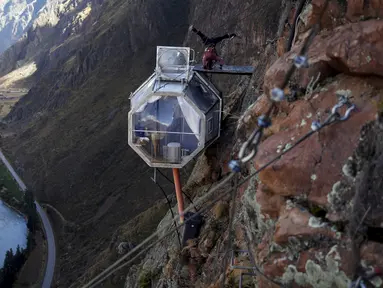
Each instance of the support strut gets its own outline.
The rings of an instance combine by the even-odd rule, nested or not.
[[[173,168],[173,173],[175,188],[176,192],[176,196],[178,205],[178,210],[180,217],[180,223],[183,223],[184,221],[184,200],[182,194],[182,189],[180,179],[179,169],[177,168]]]

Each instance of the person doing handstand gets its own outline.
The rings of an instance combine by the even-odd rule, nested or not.
[[[231,39],[237,36],[235,33],[230,34],[226,34],[222,36],[216,37],[208,37],[192,25],[191,25],[189,29],[191,31],[195,33],[200,37],[202,41],[205,46],[205,51],[203,55],[203,68],[208,70],[212,69],[211,65],[212,61],[217,61],[220,65],[220,69],[222,69],[222,64],[223,66],[224,62],[222,58],[218,56],[216,49],[216,45],[225,39]]]

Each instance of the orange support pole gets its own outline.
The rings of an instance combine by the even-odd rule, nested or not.
[[[180,223],[183,223],[184,221],[184,217],[183,213],[184,209],[184,200],[182,194],[182,189],[180,179],[179,169],[177,168],[173,168],[173,173],[175,188],[176,192],[176,196],[178,205],[178,210],[180,217]]]

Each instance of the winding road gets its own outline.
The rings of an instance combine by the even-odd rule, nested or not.
[[[48,254],[46,266],[42,288],[50,288],[52,283],[54,273],[56,257],[56,251],[55,240],[53,230],[48,217],[44,209],[40,205],[36,200],[35,202],[37,211],[43,224],[48,245]],[[0,157],[2,161],[18,184],[21,190],[25,192],[27,188],[25,184],[17,174],[2,152],[0,150]]]

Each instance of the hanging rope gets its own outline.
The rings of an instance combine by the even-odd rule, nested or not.
[[[174,185],[175,184],[174,181],[173,181],[168,177],[159,169],[156,170],[159,172],[160,176],[161,175],[170,183]],[[187,198],[190,203],[194,203],[193,202],[191,198],[187,193],[182,190],[183,195]],[[198,211],[197,207],[196,209],[195,209],[197,213]]]
[[[164,196],[166,200],[173,219],[175,218],[175,217],[170,200],[168,199],[167,195],[164,190],[157,181],[155,183],[159,189],[160,189]],[[177,231],[177,236],[180,248],[181,249],[182,249],[181,238],[180,234],[177,228],[176,233]],[[174,226],[175,228],[177,227],[177,223],[176,221],[172,221],[174,222]]]
[[[236,214],[236,198],[237,192],[236,194],[237,189],[233,189],[231,193],[231,202],[232,204],[230,213],[229,217],[229,226],[228,224],[229,229],[228,242],[225,256],[226,255],[232,250],[233,233],[234,227],[233,227],[235,212]],[[223,277],[221,285],[222,288],[225,288],[226,276],[226,269],[228,265],[228,258],[227,255],[224,259],[223,272],[222,270],[223,276]],[[235,178],[235,183],[234,187],[237,187],[238,183],[238,177]]]

